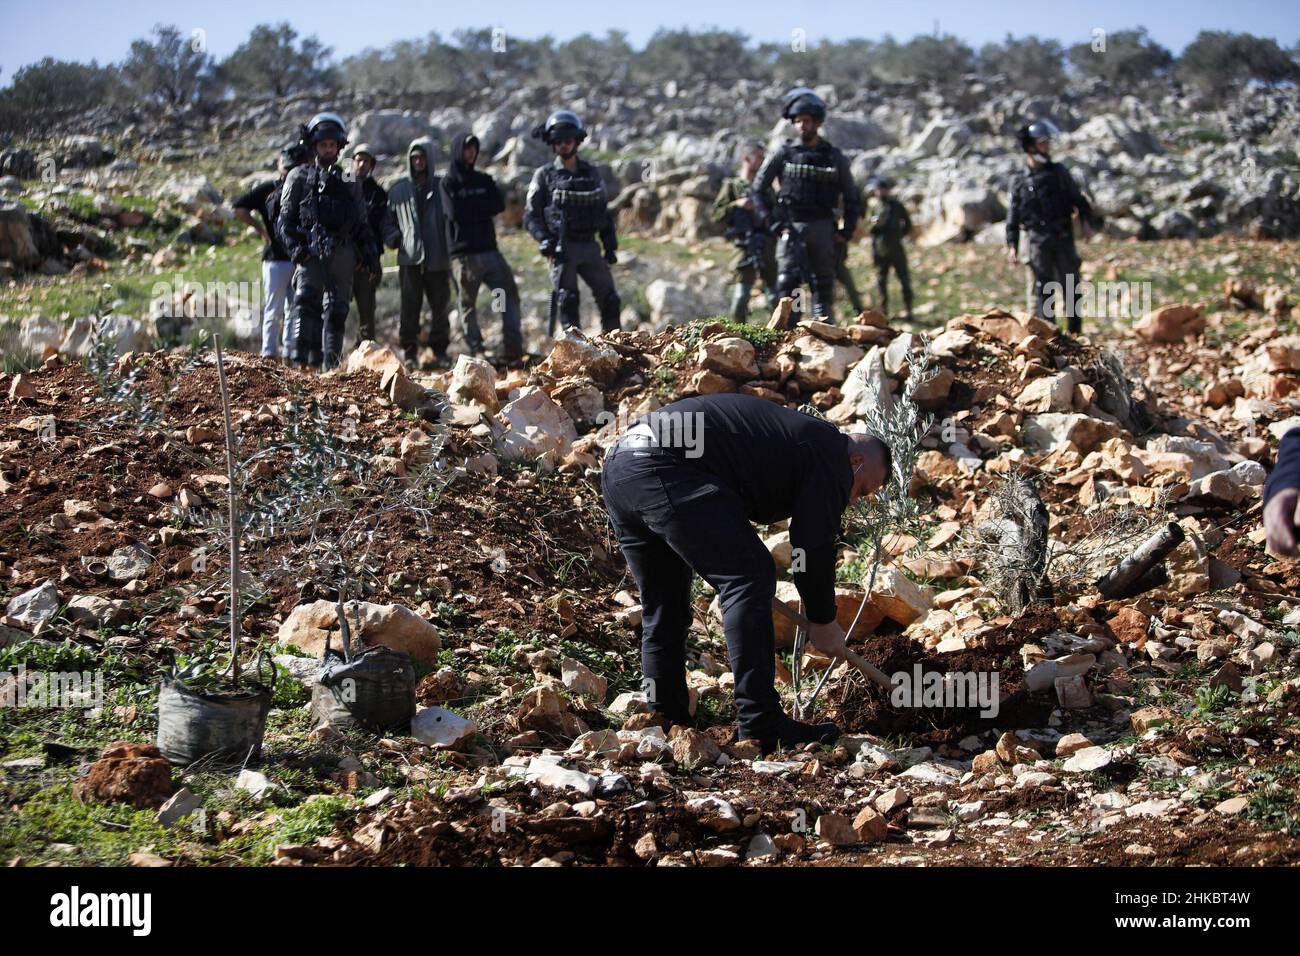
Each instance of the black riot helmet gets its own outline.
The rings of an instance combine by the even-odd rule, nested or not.
[[[1052,140],[1061,134],[1059,130],[1050,120],[1040,119],[1020,128],[1017,132],[1017,138],[1022,150],[1029,151],[1034,149],[1039,140],[1045,139]]]
[[[315,115],[303,128],[303,143],[313,146],[320,141],[328,139],[336,141],[340,150],[348,143],[347,135],[348,129],[346,122],[336,113],[327,111]]]
[[[826,115],[826,104],[810,87],[798,87],[789,91],[783,98],[782,117],[793,121],[797,115],[808,114],[818,120],[824,120]]]
[[[867,185],[869,189],[883,188],[888,190],[894,188],[895,183],[893,179],[887,175],[880,174],[873,176],[868,180]]]
[[[586,139],[587,134],[581,119],[574,112],[567,110],[557,110],[549,115],[545,123],[538,126],[531,132],[533,136],[542,140],[549,145],[566,138],[572,138],[579,143]]]

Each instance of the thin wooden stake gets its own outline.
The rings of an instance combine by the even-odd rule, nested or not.
[[[234,686],[238,687],[240,679],[239,653],[240,637],[239,607],[240,603],[240,552],[239,507],[235,463],[235,444],[228,387],[220,335],[213,334],[224,420],[228,490],[230,547],[229,562],[230,586],[230,618],[231,672]]]

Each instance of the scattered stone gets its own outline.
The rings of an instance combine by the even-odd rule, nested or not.
[[[566,658],[560,661],[561,677],[566,688],[575,693],[588,698],[598,704],[603,703],[608,687],[608,681],[592,672],[587,666],[576,660],[570,658]]]
[[[1234,816],[1242,813],[1249,807],[1249,799],[1245,796],[1236,796],[1223,800],[1214,807],[1215,811],[1223,815]]]
[[[428,665],[436,664],[441,641],[437,628],[412,611],[399,605],[352,601],[345,605],[352,640],[368,646],[384,646],[410,655],[414,661]],[[323,655],[327,637],[334,648],[341,648],[341,632],[338,625],[336,604],[326,599],[296,606],[280,627],[277,636],[278,642],[295,647],[318,659]]]
[[[201,798],[186,787],[182,787],[163,803],[157,812],[156,819],[160,824],[170,827],[176,825],[202,808],[203,802]]]
[[[870,807],[865,807],[857,814],[852,823],[852,829],[856,836],[857,842],[864,843],[872,843],[884,841],[887,835],[888,826],[885,816],[880,812]]]
[[[861,842],[852,822],[849,817],[836,813],[827,813],[819,816],[816,822],[815,829],[817,836],[833,846],[848,846]]]
[[[911,800],[910,794],[904,788],[894,787],[877,797],[873,804],[875,808],[880,814],[887,815],[908,805]]]
[[[1056,744],[1056,754],[1058,758],[1068,757],[1083,749],[1094,746],[1093,742],[1083,734],[1077,733],[1071,733],[1062,737]]]
[[[477,723],[442,707],[428,707],[417,710],[411,722],[411,734],[416,740],[440,749],[455,749],[469,740],[478,732]]]
[[[691,728],[674,728],[674,734],[671,740],[671,746],[674,759],[679,766],[689,770],[714,765],[721,755],[721,750],[710,736],[705,732]]]
[[[1174,712],[1164,707],[1151,706],[1134,711],[1130,716],[1130,722],[1134,732],[1140,735],[1155,727],[1168,725],[1175,717]]]
[[[528,784],[538,784],[556,789],[570,789],[589,797],[594,795],[600,783],[600,777],[578,771],[565,768],[557,762],[539,757],[531,757],[526,767],[518,770]],[[511,768],[513,773],[518,768]]]
[[[701,826],[716,832],[727,832],[738,828],[742,825],[740,818],[732,805],[722,798],[714,796],[706,796],[687,800],[686,809],[694,815]]]
[[[55,583],[50,579],[40,585],[18,595],[10,600],[6,607],[6,614],[11,623],[26,628],[33,628],[53,618],[60,606],[59,594]]]
[[[1102,769],[1110,765],[1113,759],[1112,753],[1107,748],[1098,746],[1088,746],[1077,751],[1064,762],[1063,769],[1069,773],[1086,773]]]
[[[763,862],[777,859],[780,853],[773,839],[765,833],[760,831],[751,838],[746,848],[744,859],[748,861],[754,861]]]

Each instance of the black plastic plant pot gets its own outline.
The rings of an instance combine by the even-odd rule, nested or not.
[[[249,681],[244,690],[225,692],[198,691],[190,687],[174,671],[163,680],[160,690],[157,745],[164,757],[173,765],[186,766],[202,761],[215,765],[240,765],[260,758],[265,730],[274,688],[274,677],[270,685]]]
[[[323,659],[320,677],[313,689],[311,712],[314,726],[328,725],[340,730],[356,728],[378,733],[390,732],[407,733],[416,710],[414,667],[409,654],[376,644],[346,660],[335,651],[327,649]]]

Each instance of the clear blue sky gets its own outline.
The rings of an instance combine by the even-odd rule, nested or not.
[[[1186,0],[1064,2],[1060,0],[788,0],[784,2],[711,2],[707,0],[638,0],[616,4],[565,0],[495,0],[473,4],[402,0],[341,3],[330,0],[168,0],[0,0],[0,69],[0,86],[7,85],[15,69],[48,56],[69,60],[112,62],[123,58],[132,39],[145,35],[156,22],[172,23],[185,30],[204,29],[210,51],[219,59],[233,50],[257,23],[287,20],[303,35],[315,34],[341,57],[397,39],[420,37],[435,29],[446,36],[459,27],[496,26],[522,38],[550,34],[561,39],[587,31],[600,36],[609,28],[623,29],[638,48],[658,27],[739,29],[757,41],[788,42],[792,29],[804,29],[809,39],[894,36],[903,39],[938,28],[976,46],[1010,33],[1053,37],[1067,44],[1088,40],[1094,28],[1114,30],[1143,25],[1157,40],[1177,53],[1202,29],[1232,30],[1271,36],[1288,48],[1300,40],[1300,2],[1293,0]]]

